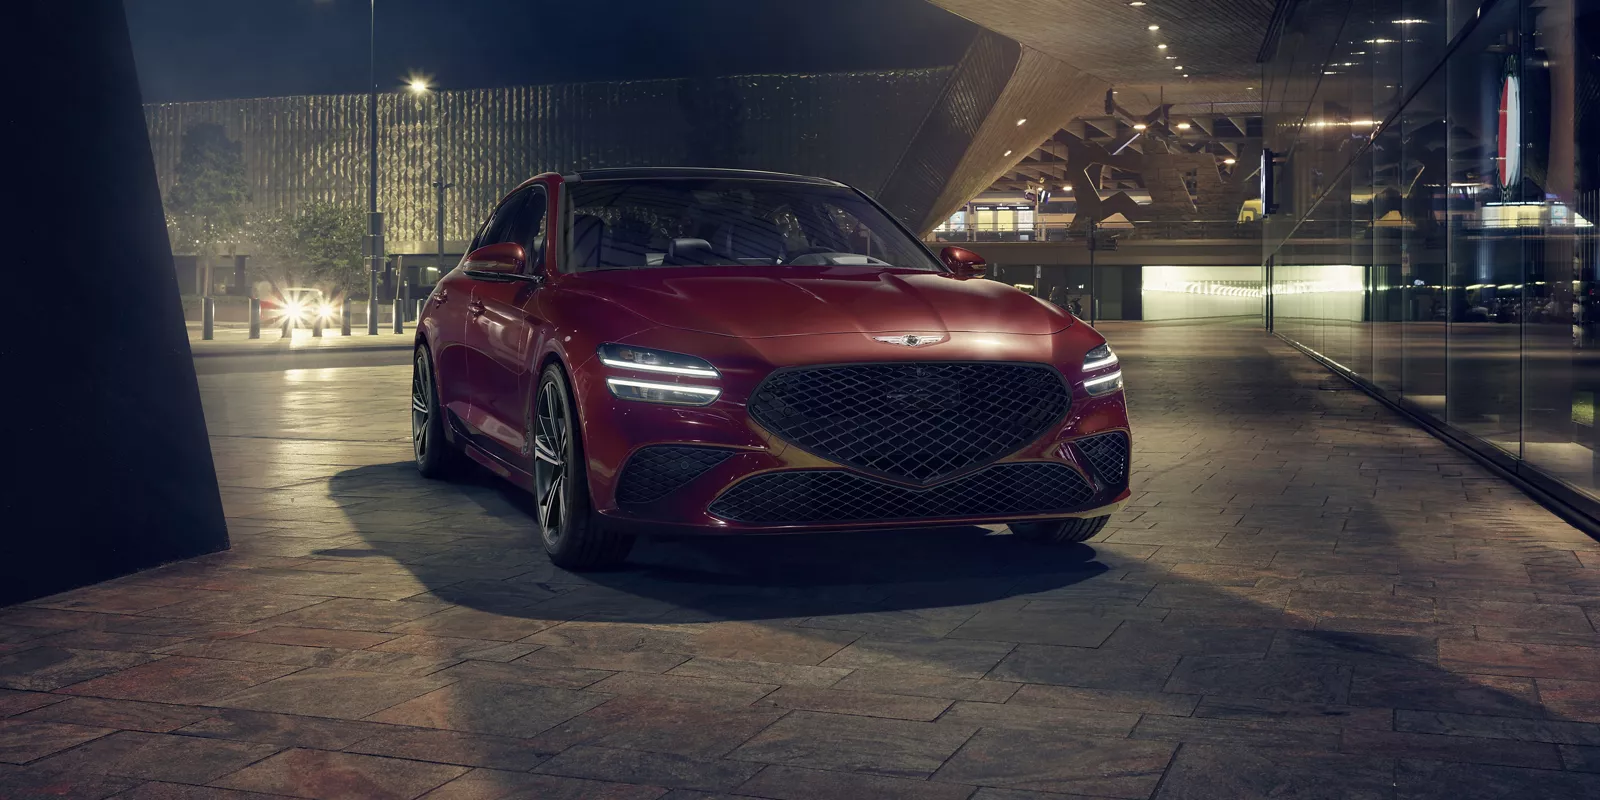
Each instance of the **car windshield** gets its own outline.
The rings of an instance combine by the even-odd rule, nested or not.
[[[580,181],[568,185],[572,211],[571,264],[575,270],[634,269],[661,266],[809,266],[852,265],[894,267],[933,271],[943,269],[924,249],[872,203],[846,187],[769,180],[733,179],[650,178]]]

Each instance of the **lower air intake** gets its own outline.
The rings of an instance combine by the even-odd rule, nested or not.
[[[725,520],[757,524],[807,524],[918,520],[1039,514],[1076,510],[1093,498],[1094,490],[1078,471],[1060,463],[1028,462],[992,466],[952,481],[925,488],[913,488],[885,482],[851,472],[831,470],[780,471],[756,475],[736,484],[710,504],[709,512]]]
[[[1107,486],[1119,486],[1126,482],[1128,475],[1129,449],[1127,436],[1119,431],[1078,440],[1075,445],[1088,461],[1097,477]]]
[[[624,468],[617,491],[617,502],[621,505],[639,505],[656,501],[680,489],[732,455],[730,450],[693,446],[659,445],[642,448],[633,454]]]

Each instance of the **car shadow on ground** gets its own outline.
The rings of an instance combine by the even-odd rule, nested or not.
[[[387,556],[409,567],[437,599],[483,610],[540,612],[553,596],[580,588],[613,590],[591,611],[561,602],[570,616],[636,622],[702,619],[753,620],[978,604],[1005,599],[1021,587],[1033,592],[1069,586],[1108,572],[1088,545],[1047,546],[1010,536],[1004,527],[957,526],[910,529],[881,529],[788,535],[640,537],[626,562],[617,568],[575,574],[551,565],[541,550],[533,501],[527,494],[485,473],[474,475],[456,484],[482,510],[482,525],[475,530],[464,518],[449,525],[470,533],[433,546],[416,540],[427,531],[360,531],[370,550],[322,550],[319,557]],[[333,496],[379,483],[418,479],[410,462],[352,468],[333,477],[329,490]],[[638,597],[637,613],[631,613],[619,593]],[[469,577],[485,565],[499,577]]]

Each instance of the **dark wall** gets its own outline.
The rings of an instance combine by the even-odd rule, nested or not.
[[[19,250],[10,264],[14,302],[8,303],[0,356],[6,377],[0,412],[7,421],[5,478],[0,481],[0,604],[36,597],[168,561],[227,548],[227,534],[181,308],[122,5],[116,0],[23,0],[6,14],[13,42],[26,42],[28,50],[9,54],[29,67],[11,87],[23,100],[5,120],[6,138],[17,155],[8,166],[12,196],[28,198],[9,207],[6,237],[40,245]],[[46,231],[71,231],[67,236],[39,236]],[[15,292],[31,282],[38,291]]]

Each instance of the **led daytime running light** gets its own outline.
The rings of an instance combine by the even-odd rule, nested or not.
[[[601,363],[607,366],[653,372],[699,377],[715,378],[721,376],[716,371],[692,367],[680,367],[646,364],[601,357]]]

